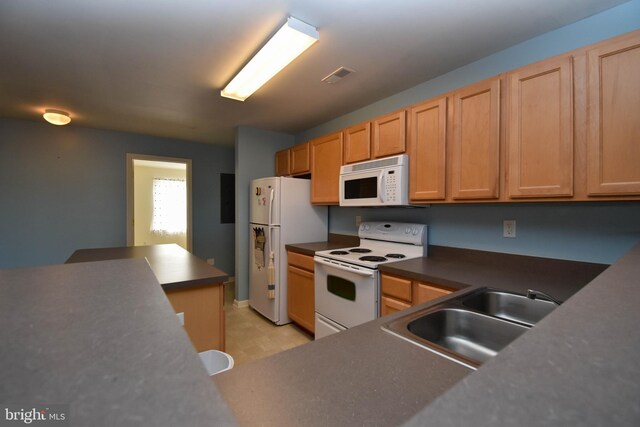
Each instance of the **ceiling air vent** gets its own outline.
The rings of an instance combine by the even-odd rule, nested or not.
[[[324,82],[331,84],[337,82],[343,78],[354,72],[354,70],[343,67],[340,67],[322,79],[321,81]]]

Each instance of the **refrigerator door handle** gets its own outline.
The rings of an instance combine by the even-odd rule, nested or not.
[[[273,229],[272,222],[273,206],[274,194],[274,190],[272,187],[270,190],[269,201],[268,222],[269,240],[269,244],[270,256],[273,256],[272,237],[272,227]]]

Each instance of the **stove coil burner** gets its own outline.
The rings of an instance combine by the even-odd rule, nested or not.
[[[335,255],[348,255],[349,252],[342,250],[333,250],[335,251],[331,251],[330,254]]]
[[[350,251],[348,252],[357,253],[368,253],[372,252],[371,249],[363,248],[353,248],[348,250]]]
[[[390,258],[397,259],[401,259],[406,257],[405,255],[396,253],[389,253],[391,254],[386,254],[385,257]]]
[[[378,262],[382,262],[388,260],[384,257],[380,256],[363,256],[358,259],[362,261]]]

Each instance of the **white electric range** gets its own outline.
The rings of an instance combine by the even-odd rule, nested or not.
[[[379,317],[380,284],[378,266],[385,263],[427,256],[427,225],[410,223],[386,222],[362,222],[359,228],[360,245],[356,247],[316,252],[314,259],[315,263],[315,335],[316,339],[344,330]]]

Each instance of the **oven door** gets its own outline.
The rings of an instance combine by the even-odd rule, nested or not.
[[[339,262],[315,256],[315,311],[325,317],[347,328],[361,324],[379,317],[379,294],[378,271]]]
[[[383,193],[382,191],[384,183],[384,170],[375,170],[373,171],[352,172],[340,175],[339,184],[339,206],[379,206],[384,205]]]

